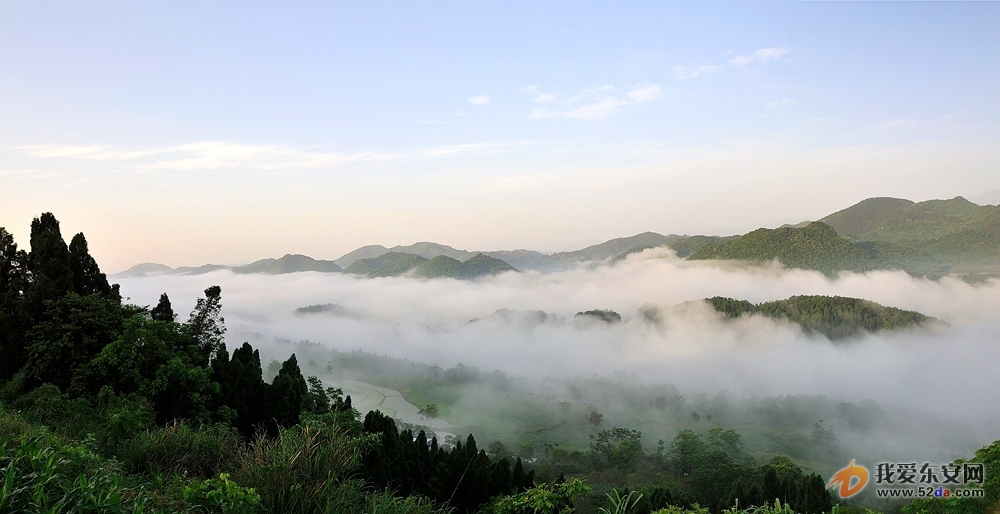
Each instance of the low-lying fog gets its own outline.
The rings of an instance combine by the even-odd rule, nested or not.
[[[358,349],[448,367],[460,363],[532,377],[609,375],[619,371],[647,383],[673,383],[683,392],[714,392],[722,389],[742,397],[790,394],[823,394],[846,401],[875,400],[887,408],[925,411],[978,426],[990,441],[1000,436],[1000,396],[997,392],[1000,355],[1000,282],[994,280],[974,286],[957,279],[925,280],[897,272],[846,274],[833,281],[817,272],[680,261],[668,250],[648,250],[611,266],[582,267],[552,274],[512,273],[476,281],[394,278],[370,279],[338,274],[238,275],[225,271],[196,276],[168,276],[120,279],[122,294],[139,305],[155,305],[161,292],[167,292],[182,322],[206,287],[221,285],[229,347],[248,341],[267,354],[277,352],[276,340],[306,340],[346,351]],[[726,323],[703,303],[690,301],[717,295],[760,302],[802,294],[836,295],[865,298],[889,306],[922,312],[948,323],[931,329],[879,334],[833,344],[820,336],[805,337],[796,326],[757,317]],[[591,309],[612,309],[623,315],[623,324],[575,321],[574,313]],[[339,304],[334,313],[294,314],[295,308],[318,304]],[[651,322],[638,311],[652,306],[658,309],[660,322]],[[548,312],[544,320],[535,312],[494,313],[500,309]]]

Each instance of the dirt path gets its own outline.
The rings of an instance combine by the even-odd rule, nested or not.
[[[444,430],[456,428],[444,419],[426,420],[419,415],[419,408],[405,400],[399,391],[349,379],[340,379],[332,380],[328,379],[323,382],[330,387],[338,387],[342,389],[345,395],[350,395],[353,407],[359,411],[363,416],[373,410],[377,410],[402,422],[428,426],[435,432],[439,442],[443,442],[445,437],[456,435]]]

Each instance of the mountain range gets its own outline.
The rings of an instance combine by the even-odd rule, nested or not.
[[[139,264],[114,276],[119,278],[171,274],[195,275],[228,268],[235,273],[283,274],[302,271],[341,272],[374,278],[391,276],[471,278],[511,271],[551,272],[590,262],[601,263],[614,262],[649,248],[670,247],[679,257],[691,260],[740,260],[759,263],[777,260],[790,267],[818,270],[833,276],[840,271],[865,271],[879,269],[901,269],[909,273],[934,278],[947,274],[958,274],[971,281],[1000,275],[1000,206],[975,204],[961,197],[917,202],[894,198],[870,198],[819,219],[773,229],[761,228],[742,235],[722,236],[661,234],[650,232],[614,239],[578,250],[548,254],[525,249],[497,251],[468,251],[433,242],[420,242],[405,246],[367,245],[352,251],[335,260],[318,260],[302,255],[286,255],[278,259],[263,259],[244,266],[208,265],[176,268],[154,263]]]

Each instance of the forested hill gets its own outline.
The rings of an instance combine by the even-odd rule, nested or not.
[[[914,241],[929,241],[968,230],[996,224],[996,213],[1000,210],[999,206],[980,206],[960,197],[947,200],[930,200],[918,203],[903,199],[880,197],[865,200],[845,209],[829,215],[820,220],[832,226],[839,234],[857,241],[878,241],[891,242]]]
[[[430,278],[445,277],[451,278],[468,279],[511,271],[519,271],[503,261],[483,254],[478,254],[464,262],[443,255],[435,257],[415,267],[412,271],[413,276]]]
[[[897,330],[924,326],[939,321],[918,312],[902,310],[894,307],[886,307],[871,301],[854,298],[834,296],[817,296],[794,296],[787,299],[755,304],[748,301],[722,297],[713,297],[706,300],[714,309],[728,318],[757,314],[776,319],[784,319],[800,325],[805,332],[821,334],[832,340],[839,340],[884,330]]]
[[[359,259],[345,269],[343,273],[363,275],[371,278],[405,276],[429,278],[447,278],[470,279],[482,276],[493,275],[508,271],[518,270],[501,260],[482,254],[477,254],[463,261],[443,255],[428,259],[418,255],[399,252],[390,252],[371,258]]]
[[[399,276],[416,266],[428,260],[424,257],[412,254],[400,252],[389,252],[372,258],[358,259],[344,270],[344,273],[363,275],[373,278],[380,277]]]
[[[776,229],[759,229],[720,244],[706,243],[687,259],[692,260],[719,259],[731,259],[751,261],[760,263],[777,259],[787,266],[821,271],[832,275],[841,270],[864,271],[880,267],[881,262],[869,253],[839,236],[833,228],[821,222],[813,222],[803,228],[784,227]]]

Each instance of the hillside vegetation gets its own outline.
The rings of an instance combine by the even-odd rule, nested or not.
[[[513,267],[501,260],[482,254],[478,254],[464,262],[442,255],[433,258],[421,264],[413,269],[412,274],[414,276],[429,278],[435,278],[444,277],[448,278],[469,279],[511,271],[518,271]]]
[[[800,325],[805,332],[822,334],[833,341],[886,330],[896,330],[924,326],[937,320],[915,311],[907,311],[892,307],[886,307],[874,302],[862,299],[834,296],[794,296],[787,299],[756,304],[747,301],[721,297],[705,299],[714,309],[729,318],[758,314],[775,319],[784,319]]]
[[[339,272],[343,269],[333,261],[317,260],[304,255],[294,254],[288,254],[278,259],[263,259],[245,266],[231,268],[234,273],[245,274],[253,273],[270,274],[282,274],[307,271],[326,272]]]
[[[880,261],[869,253],[839,236],[833,228],[821,222],[813,222],[803,228],[784,227],[776,229],[759,229],[719,244],[706,242],[688,260],[727,259],[745,260],[760,263],[777,259],[787,266],[821,271],[828,274],[833,274],[841,270],[863,271],[879,267]]]
[[[364,275],[370,277],[381,277],[398,276],[418,265],[429,260],[425,258],[417,255],[399,252],[390,252],[372,258],[358,259],[344,270],[344,273]]]

